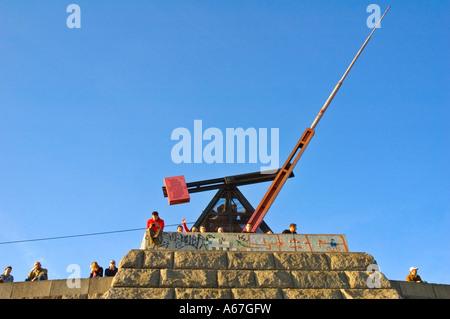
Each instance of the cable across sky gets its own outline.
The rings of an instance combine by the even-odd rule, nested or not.
[[[0,242],[0,245],[11,244],[29,242],[31,242],[49,240],[65,239],[69,238],[84,237],[89,236],[104,235],[108,234],[125,232],[138,231],[146,230],[145,226],[140,228],[136,228],[120,230],[91,233],[82,234],[70,235],[40,238],[30,239],[12,241]],[[168,227],[172,227],[180,225],[178,224],[172,224],[170,225],[166,225],[165,228]],[[193,224],[193,222],[189,222],[191,223],[185,223],[188,224]]]

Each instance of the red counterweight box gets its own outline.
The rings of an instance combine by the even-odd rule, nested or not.
[[[183,175],[177,176],[172,177],[164,178],[164,185],[166,189],[169,205],[171,205],[183,203],[190,202],[190,196],[186,184],[185,179]]]

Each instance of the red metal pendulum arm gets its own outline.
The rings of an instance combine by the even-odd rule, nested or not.
[[[315,132],[314,130],[336,94],[350,70],[369,41],[372,35],[390,8],[389,6],[360,49],[342,77],[335,87],[312,124],[310,128],[307,128],[300,139],[297,143],[287,160],[279,171],[262,200],[248,221],[252,226],[251,232],[256,232],[256,231],[281,189],[293,170],[312,138]]]

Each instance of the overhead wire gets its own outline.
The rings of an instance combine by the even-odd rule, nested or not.
[[[71,238],[84,237],[89,236],[104,235],[108,234],[125,232],[138,231],[146,230],[148,228],[145,227],[141,228],[137,228],[120,230],[90,233],[83,234],[69,235],[50,237],[41,238],[29,239],[10,241],[0,242],[0,245],[11,244],[28,242],[32,242],[50,240],[64,239]],[[173,224],[169,225],[165,225],[165,229],[167,227],[179,226],[179,224]],[[188,224],[192,224],[195,222],[191,222],[189,223],[185,223]]]

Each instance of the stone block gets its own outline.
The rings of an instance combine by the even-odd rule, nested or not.
[[[217,288],[217,271],[211,270],[204,270],[170,269],[161,269],[160,274],[160,287],[190,288]]]
[[[131,250],[122,258],[119,264],[119,269],[122,268],[142,268],[144,259],[144,251],[142,250]]]
[[[66,295],[58,296],[59,299],[101,299],[102,297],[102,295],[91,296],[87,297],[89,296],[86,294],[76,294],[74,295]]]
[[[219,270],[217,275],[218,277],[218,288],[256,288],[256,282],[255,275],[254,271],[244,270]]]
[[[406,282],[402,282],[401,285],[401,293],[405,298],[406,299],[432,299],[436,298],[435,291],[435,289],[433,289],[433,285],[431,285],[424,283]]]
[[[139,269],[121,268],[116,274],[113,278],[112,287],[158,287],[159,283],[160,271],[159,269]]]
[[[0,299],[8,299],[11,297],[12,293],[13,285],[14,287],[15,283],[1,283],[0,286]]]
[[[305,289],[330,289],[349,288],[348,280],[344,272],[332,271],[291,271],[294,285],[294,288]]]
[[[128,288],[114,287],[109,290],[103,295],[102,299],[174,299],[175,295],[174,294],[174,288]]]
[[[46,280],[41,281],[33,281],[15,282],[12,291],[11,298],[16,299],[29,298],[33,298],[46,297],[50,296],[50,292],[52,283],[52,281]]]
[[[388,289],[392,288],[390,283],[384,275],[380,272],[374,273],[362,271],[345,271],[346,276],[347,276],[350,288],[357,288],[361,289],[374,288],[388,288]]]
[[[435,293],[436,298],[439,299],[450,299],[450,285],[437,284],[433,284],[432,286]]]
[[[239,269],[256,270],[260,269],[264,270],[275,269],[275,264],[274,260],[273,253],[259,252],[254,252],[248,251],[246,252],[234,251],[232,252],[228,252],[228,269]]]
[[[283,297],[285,299],[342,299],[342,295],[339,289],[282,289]]]
[[[183,251],[174,251],[174,268],[195,269],[226,269],[228,264],[227,255],[227,251],[196,251],[187,250]]]
[[[51,280],[51,288],[49,296],[57,296],[84,295],[88,295],[89,285],[89,278],[73,278],[75,279],[59,280]],[[78,283],[79,287],[73,286]]]
[[[255,270],[256,283],[256,287],[261,288],[293,288],[294,286],[291,271],[275,270]]]
[[[391,283],[392,288],[396,289],[399,293],[401,295],[402,295],[401,288],[401,283],[403,282],[399,281],[390,280],[390,285]]]
[[[253,288],[255,289],[249,288],[250,289],[244,288],[238,288],[234,289],[231,289],[233,297],[233,299],[283,299],[283,295],[280,289],[272,288],[265,288],[267,289],[259,288]]]
[[[281,270],[285,269],[290,270],[330,270],[330,263],[326,253],[288,252],[278,252],[273,254],[276,268]]]
[[[401,299],[401,297],[395,289],[341,289],[341,294],[342,292],[343,299]]]
[[[111,288],[114,277],[101,277],[97,278],[89,278],[89,289],[87,293],[88,293],[89,298],[96,298],[100,295],[101,296],[102,295]]]
[[[172,268],[173,266],[174,252],[172,251],[162,251],[148,250],[144,252],[143,260],[143,268]]]
[[[175,299],[200,299],[204,300],[209,299],[232,299],[232,294],[231,289],[224,289],[208,288],[204,289],[192,288],[175,288]]]
[[[352,270],[367,271],[369,265],[376,265],[376,262],[372,256],[364,253],[331,253],[327,255],[330,259],[330,264],[331,270]]]

